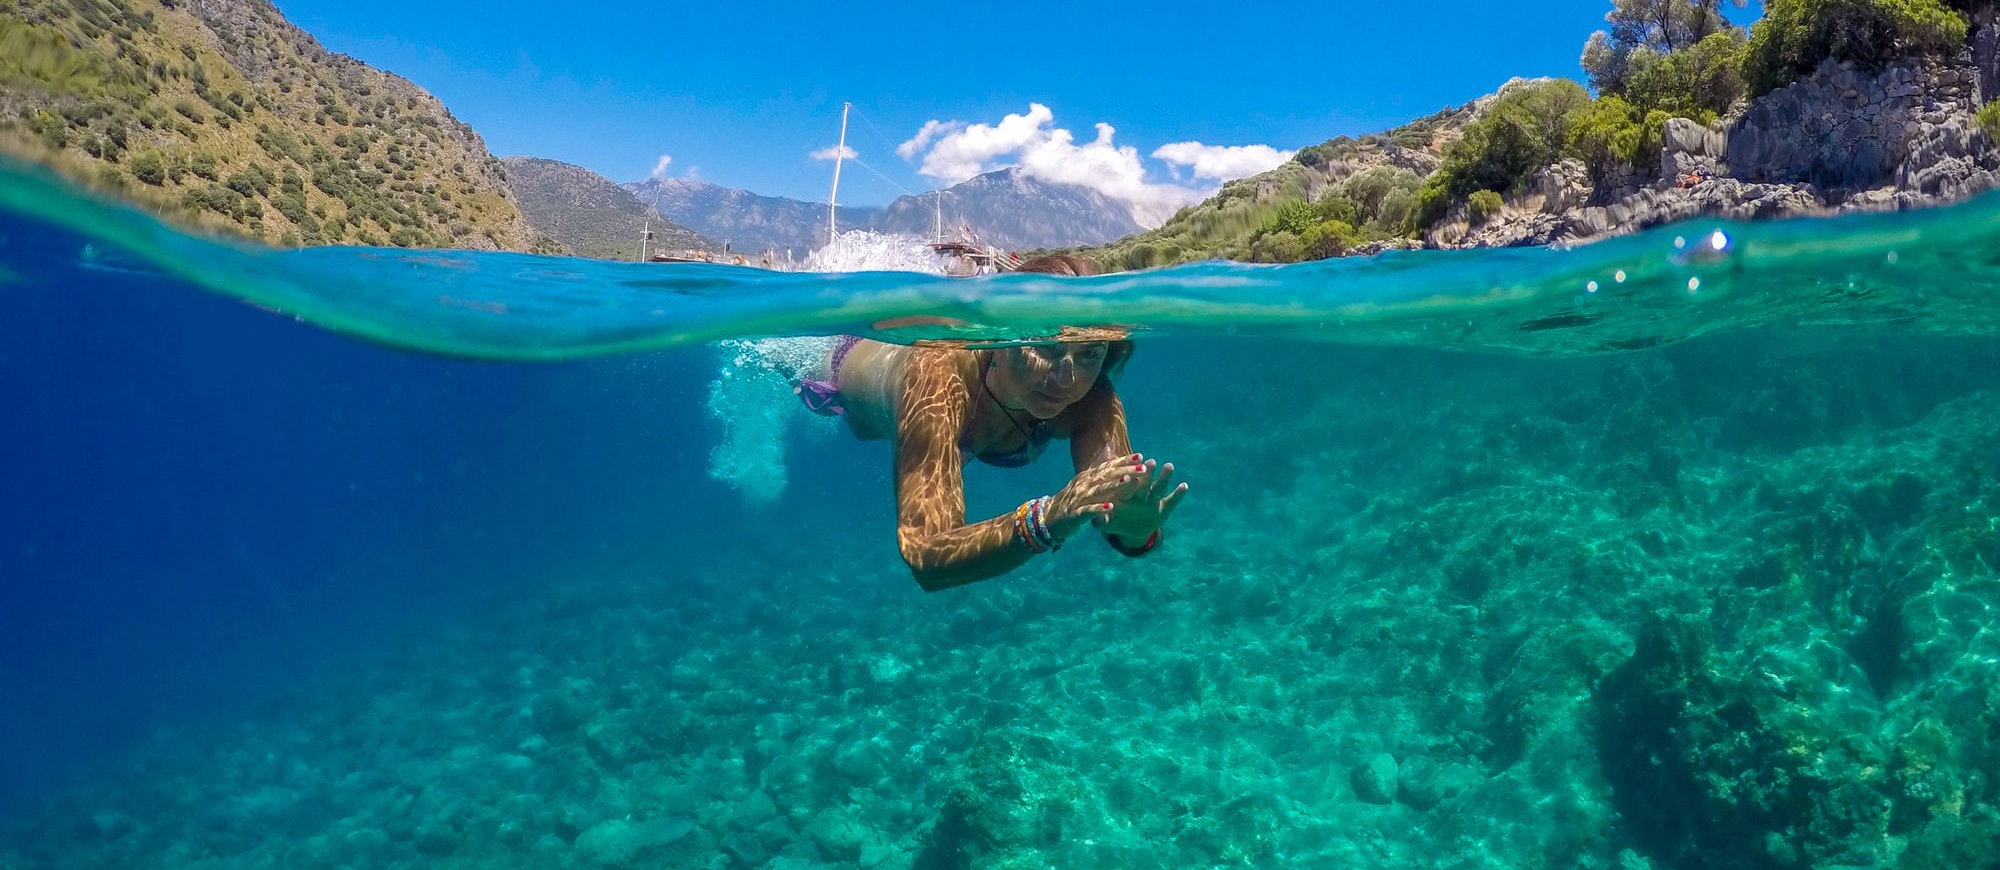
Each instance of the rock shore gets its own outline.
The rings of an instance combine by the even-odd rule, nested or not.
[[[1969,57],[1950,63],[1897,65],[1876,72],[1829,61],[1808,77],[1756,99],[1712,125],[1677,117],[1666,123],[1658,172],[1624,171],[1597,178],[1580,162],[1570,158],[1542,169],[1528,185],[1508,197],[1503,211],[1474,226],[1462,205],[1424,236],[1425,247],[1460,248],[1582,243],[1698,216],[1750,219],[1900,210],[1955,202],[2000,186],[2000,146],[1972,118],[1986,98],[1980,67]]]

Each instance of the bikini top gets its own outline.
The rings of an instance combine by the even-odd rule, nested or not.
[[[975,457],[971,456],[963,439],[960,444],[961,454],[965,461],[975,458],[990,465],[1006,468],[1019,468],[1030,464],[1038,458],[1054,437],[1046,421],[1038,420],[1028,431],[1029,438],[1021,447],[1014,451],[1002,454],[982,454]]]
[[[975,458],[990,465],[1006,468],[1024,467],[1037,459],[1053,438],[1053,431],[1046,420],[1036,419],[1031,427],[1025,430],[1026,442],[1019,448],[1008,453],[971,455],[966,441],[972,431],[976,431],[978,415],[982,404],[975,399],[970,419],[959,444],[963,463]],[[1019,431],[1020,425],[1010,412],[994,398],[994,403],[999,406]],[[985,383],[985,372],[981,371],[980,383],[982,391],[992,398],[991,392]]]

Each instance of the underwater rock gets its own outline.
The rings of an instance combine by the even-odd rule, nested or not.
[[[566,680],[562,687],[537,698],[532,706],[532,717],[537,731],[552,742],[568,736],[588,720],[591,707],[585,699],[592,686],[589,680]]]
[[[1624,826],[1646,855],[1673,868],[1781,868],[1875,863],[1887,835],[1888,802],[1881,790],[1880,764],[1866,750],[1817,722],[1819,712],[1770,695],[1769,682],[1725,677],[1705,622],[1697,616],[1655,615],[1643,626],[1633,656],[1606,676],[1595,694],[1598,755]]]
[[[1039,734],[992,734],[968,754],[964,762],[950,775],[940,815],[925,836],[926,842],[918,866],[963,867],[974,861],[999,860],[1012,853],[1028,853],[1051,848],[1061,843],[1065,829],[1082,820],[1086,795],[1085,779],[1071,766],[1067,752],[1057,742]]]
[[[1385,752],[1374,754],[1350,771],[1350,782],[1357,798],[1367,803],[1385,805],[1394,803],[1398,790],[1399,768],[1393,755]]]
[[[1418,810],[1427,810],[1437,805],[1443,798],[1441,770],[1437,763],[1426,755],[1413,755],[1403,760],[1398,769],[1396,799]]]
[[[419,853],[432,858],[447,856],[458,850],[463,842],[463,836],[451,826],[432,822],[418,825],[413,832],[413,843]]]
[[[666,819],[638,822],[619,819],[605,821],[591,827],[575,838],[575,855],[585,867],[630,868],[674,865],[667,859],[677,851],[673,847],[690,837],[695,831],[695,826],[687,821]]]
[[[849,809],[828,808],[816,813],[805,825],[802,833],[818,847],[826,860],[846,866],[860,865],[863,854],[873,842],[872,831],[851,816]]]

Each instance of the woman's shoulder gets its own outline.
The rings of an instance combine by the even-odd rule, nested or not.
[[[960,348],[929,345],[916,345],[905,349],[907,370],[913,375],[921,375],[928,379],[943,378],[969,385],[977,376],[977,356],[974,352]]]

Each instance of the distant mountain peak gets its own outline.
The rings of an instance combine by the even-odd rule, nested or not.
[[[1126,205],[1087,187],[1044,181],[1015,166],[985,172],[944,190],[900,197],[886,207],[841,206],[838,225],[928,239],[937,232],[940,207],[947,234],[967,226],[985,243],[1013,251],[1105,243],[1142,230]],[[694,179],[655,178],[623,186],[642,203],[655,204],[663,215],[740,251],[768,249],[800,255],[825,243],[827,204],[758,194]]]
[[[625,188],[585,168],[545,158],[515,156],[501,159],[508,181],[529,223],[576,255],[599,259],[635,259],[639,252],[641,233],[649,228],[653,234],[652,249],[677,254],[685,250],[705,250],[719,247],[694,231],[670,221]]]

